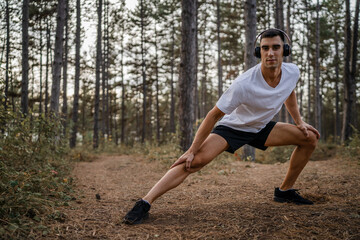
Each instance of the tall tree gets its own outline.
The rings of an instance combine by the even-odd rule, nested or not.
[[[79,93],[80,71],[80,45],[81,41],[80,37],[81,23],[81,11],[80,0],[76,0],[76,28],[75,45],[76,43],[75,50],[75,81],[73,107],[73,111],[72,116],[73,124],[70,141],[70,147],[73,148],[76,146],[76,138],[78,130],[78,119],[79,97]]]
[[[5,78],[5,99],[4,104],[5,110],[7,107],[8,94],[9,82],[9,62],[10,44],[10,17],[9,4],[9,0],[6,0],[6,59]]]
[[[39,107],[39,114],[42,114],[42,104],[43,94],[42,96],[43,88],[43,81],[42,83],[43,74],[42,76],[43,70],[43,38],[42,40],[43,35],[43,31],[42,18],[40,18],[39,28],[40,34],[40,50],[39,48],[40,54],[40,65],[39,63],[40,71],[39,78],[40,82],[40,86]],[[41,12],[42,10],[42,3],[40,6]]]
[[[352,87],[354,90],[354,102],[353,113],[354,119],[353,117],[352,122],[353,126],[357,126],[357,120],[356,95],[356,73],[358,53],[358,42],[359,22],[359,0],[357,0],[356,3],[355,8],[355,12],[353,30],[352,46],[351,55],[351,56],[350,76],[351,76]]]
[[[334,59],[335,65],[335,115],[335,130],[336,142],[338,143],[339,140],[341,136],[341,127],[340,112],[339,101],[340,103],[339,90],[339,68],[340,60],[339,53],[340,55],[339,48],[339,43],[338,34],[339,30],[338,21],[338,17],[336,11],[338,9],[336,9],[333,17],[335,22],[333,26],[334,26],[334,33],[335,53]]]
[[[22,17],[22,72],[21,93],[21,110],[24,115],[28,114],[28,89],[29,79],[28,74],[29,68],[29,64],[28,60],[29,56],[29,52],[28,48],[29,44],[29,35],[28,31],[29,25],[29,0],[23,0]]]
[[[275,8],[275,27],[279,29],[284,30],[284,22],[283,5],[283,0],[274,0],[276,1]]]
[[[57,13],[57,19],[56,34],[55,43],[54,56],[53,73],[51,101],[50,108],[52,112],[58,115],[59,111],[60,84],[61,76],[62,61],[63,51],[63,45],[64,29],[66,13],[66,0],[58,0]]]
[[[194,114],[194,93],[196,77],[195,67],[196,63],[196,18],[197,0],[182,0],[182,32],[181,57],[179,87],[180,96],[179,103],[179,112],[180,132],[181,136],[180,145],[184,151],[190,147],[193,135],[193,126],[195,117]]]
[[[355,92],[353,81],[351,74],[350,64],[351,58],[351,45],[352,47],[351,40],[352,40],[351,35],[351,28],[350,5],[350,1],[346,0],[345,3],[346,7],[345,30],[345,41],[344,74],[344,102],[342,136],[342,142],[348,141],[352,133],[351,125],[353,117],[353,106],[354,102]]]
[[[50,21],[51,20],[47,19],[46,28],[46,38],[47,42],[46,47],[46,63],[45,82],[45,104],[44,102],[45,108],[45,115],[49,114],[48,113],[49,92],[49,70],[49,66],[51,61],[50,52],[51,48],[50,27]]]
[[[320,64],[319,60],[320,56],[320,15],[319,17],[320,11],[320,7],[319,0],[317,0],[316,11],[316,46],[315,67],[315,78],[316,82],[315,91],[315,128],[319,131],[320,135],[322,132],[322,128],[321,121],[322,117],[321,116],[322,108],[322,104],[320,92]]]
[[[217,8],[216,15],[217,13],[217,44],[218,50],[217,48],[218,60],[218,96],[220,97],[222,94],[223,85],[222,82],[222,73],[221,54],[221,45],[220,30],[221,26],[220,11],[221,11],[220,6],[220,0],[217,0],[216,4]]]
[[[68,55],[68,45],[69,33],[68,29],[69,11],[69,0],[65,0],[65,33],[63,57],[63,93],[62,118],[63,130],[63,134],[66,135],[67,123],[67,115],[68,110],[67,97],[67,83]]]
[[[142,138],[141,140],[142,144],[145,140],[146,136],[146,120],[147,100],[147,91],[146,74],[146,70],[145,53],[146,55],[145,46],[145,35],[144,30],[145,26],[144,19],[145,18],[144,13],[145,9],[144,8],[144,1],[142,0],[140,1],[141,21],[141,61],[142,77],[143,83],[142,81],[143,93],[143,107],[142,126]]]
[[[108,40],[107,35],[107,31],[108,25],[106,13],[107,13],[107,5],[108,7],[106,0],[104,0],[104,17],[103,21],[104,31],[104,36],[102,40],[103,41],[102,54],[102,77],[101,81],[102,87],[102,111],[101,126],[102,138],[105,139],[105,136],[108,137],[108,126],[107,121],[109,116],[108,115],[108,103],[107,105],[108,100],[107,89],[108,89],[107,82],[107,71],[106,73],[107,67],[106,69],[107,61],[107,42]]]
[[[245,9],[244,13],[245,23],[245,70],[247,70],[256,65],[256,59],[253,53],[254,53],[254,43],[256,36],[256,27],[257,23],[256,8],[256,0],[246,0],[245,3]],[[245,159],[248,159],[254,161],[255,159],[255,148],[252,147],[248,145],[245,145],[243,155]]]
[[[97,37],[96,69],[96,73],[95,94],[95,99],[94,120],[94,127],[93,144],[93,148],[98,148],[99,144],[99,132],[98,134],[99,126],[98,128],[99,122],[99,116],[100,94],[100,74],[101,72],[102,54],[101,46],[102,44],[102,0],[99,0],[98,3],[97,13],[98,15]]]

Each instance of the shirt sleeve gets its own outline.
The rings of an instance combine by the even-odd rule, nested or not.
[[[222,95],[216,104],[216,105],[223,113],[228,114],[232,113],[242,102],[242,91],[241,82],[239,81],[234,81],[230,86]]]

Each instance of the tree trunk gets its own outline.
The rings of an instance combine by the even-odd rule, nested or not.
[[[79,97],[79,93],[80,71],[80,45],[81,17],[81,13],[80,0],[76,0],[76,30],[75,45],[76,43],[75,50],[75,79],[73,107],[73,111],[72,116],[73,123],[70,141],[70,147],[73,148],[76,146],[76,139],[78,128],[78,119]]]
[[[284,22],[283,5],[283,0],[276,0],[275,11],[275,27],[279,29],[284,30]]]
[[[223,92],[222,91],[223,87],[222,78],[222,73],[221,54],[221,45],[220,30],[221,26],[220,9],[220,0],[217,0],[217,43],[218,49],[217,47],[218,59],[218,97],[220,98]]]
[[[155,68],[156,86],[156,134],[157,144],[161,143],[160,142],[160,116],[159,97],[159,82],[158,63],[158,44],[157,46],[158,37],[156,25],[158,23],[155,23],[155,42],[154,40],[155,46]]]
[[[336,76],[335,83],[335,106],[336,104],[335,113],[335,138],[335,142],[338,143],[341,136],[341,127],[340,112],[339,103],[340,99],[339,94],[339,67],[340,62],[339,55],[339,45],[338,32],[337,15],[335,14],[334,34],[335,52],[335,72]]]
[[[29,0],[23,0],[23,6],[22,13],[23,13],[22,20],[22,72],[21,93],[21,110],[24,115],[28,115],[28,89],[29,79],[28,74],[29,68],[29,64],[28,60],[29,56],[28,48],[29,44],[29,35],[28,31],[29,25]]]
[[[256,65],[256,59],[253,53],[254,51],[254,43],[256,36],[256,27],[257,23],[256,8],[256,0],[246,0],[245,3],[244,13],[245,23],[245,71]],[[254,161],[255,159],[255,148],[254,148],[249,145],[245,145],[243,151],[243,159]]]
[[[66,0],[66,7],[65,16],[66,14],[65,21],[65,37],[63,62],[64,62],[63,67],[63,98],[62,115],[63,133],[64,137],[66,135],[67,123],[67,113],[68,109],[67,102],[67,75],[68,55],[68,30],[69,8],[69,4],[68,0]]]
[[[121,69],[121,79],[122,85],[121,83],[122,88],[121,107],[121,143],[124,144],[125,142],[125,126],[126,122],[125,121],[125,93],[126,89],[124,77],[124,37],[123,35],[125,34],[122,34],[121,37],[121,63],[120,61]],[[122,23],[122,33],[125,33],[124,32],[124,23]]]
[[[102,28],[101,26],[102,22],[101,17],[102,19],[102,0],[98,0],[98,16],[97,37],[97,45],[96,66],[96,74],[95,93],[95,97],[94,124],[93,146],[94,149],[98,148],[99,144],[99,134],[98,132],[99,118],[100,86],[100,75],[101,71],[102,55],[101,45],[102,41]]]
[[[49,63],[51,60],[50,56],[49,58],[51,45],[50,40],[50,32],[49,19],[47,19],[46,30],[47,45],[46,50],[46,67],[45,86],[45,115],[49,114],[48,113],[49,92],[49,85],[48,87],[49,79]]]
[[[109,105],[109,103],[111,103],[109,92],[110,89],[109,84],[109,40],[110,42],[109,35],[109,1],[105,1],[105,13],[104,24],[105,30],[104,28],[105,34],[105,39],[104,48],[106,48],[106,51],[104,51],[105,55],[105,76],[106,82],[105,80],[106,86],[106,90],[105,109],[106,113],[105,124],[105,131],[108,137],[108,139],[111,135],[111,127],[110,123],[111,115]]]
[[[43,61],[42,63],[43,54],[42,56],[43,50],[43,38],[42,40],[43,32],[42,20],[40,17],[40,24],[39,22],[40,28],[40,73],[39,78],[40,82],[40,86],[39,107],[39,113],[41,116],[42,112],[42,106],[43,94],[42,96],[43,88],[42,76],[43,68]]]
[[[195,98],[194,107],[194,121],[196,122],[198,118],[199,101],[198,86],[198,33],[198,18],[196,18],[195,31],[195,39],[196,37],[195,44],[195,56],[196,54],[195,60],[196,58],[195,67],[195,81],[194,94]],[[195,15],[198,16],[198,4],[196,4],[196,11]],[[198,2],[198,0],[195,1]]]
[[[322,126],[321,122],[322,116],[321,118],[322,106],[320,92],[320,65],[319,61],[320,55],[320,19],[319,15],[320,9],[319,0],[317,0],[316,11],[316,16],[317,14],[316,21],[316,49],[315,70],[315,77],[316,81],[315,96],[315,127],[319,132],[321,136],[322,133]]]
[[[311,61],[310,56],[310,33],[310,28],[308,12],[309,12],[307,0],[305,0],[306,21],[307,35],[307,50],[306,48],[307,56],[307,71],[308,77],[307,75],[308,81],[308,90],[307,115],[307,121],[308,123],[312,124],[311,113],[311,83],[310,64]]]
[[[65,9],[66,7],[66,0],[58,0],[57,13],[57,19],[56,34],[55,43],[54,56],[53,73],[53,77],[51,97],[51,101],[50,108],[51,112],[58,116],[59,113],[59,101],[60,91],[61,69],[62,65],[63,47],[63,43],[64,29],[66,13]]]
[[[6,0],[6,58],[5,83],[5,98],[4,105],[5,111],[7,108],[8,93],[9,83],[9,61],[10,43],[10,27],[9,4],[9,0]]]
[[[147,96],[147,92],[146,73],[145,52],[145,48],[144,43],[145,45],[144,26],[144,8],[143,4],[144,4],[143,0],[140,1],[141,13],[141,46],[142,66],[142,74],[143,86],[142,84],[143,90],[143,107],[142,126],[142,135],[141,142],[144,143],[146,136],[146,130],[147,130],[146,126],[146,122]]]
[[[206,114],[206,109],[207,97],[206,99],[207,91],[207,61],[206,63],[207,58],[206,55],[207,43],[206,39],[207,39],[206,35],[207,23],[208,20],[206,15],[204,19],[203,41],[202,60],[202,71],[201,88],[201,92],[200,111],[200,116],[201,118],[205,118]]]
[[[175,55],[175,50],[174,52],[175,46],[175,19],[173,19],[172,30],[172,35],[171,54],[171,74],[170,85],[171,97],[170,116],[170,131],[171,133],[175,133],[176,129],[175,128],[175,96],[174,85],[174,81]]]
[[[179,105],[180,127],[181,135],[180,145],[183,151],[185,151],[191,146],[193,134],[194,114],[194,92],[196,77],[195,67],[196,63],[196,10],[197,0],[182,0],[182,35],[181,54],[180,75],[179,84],[180,92]]]
[[[358,35],[359,23],[358,25],[359,19],[359,0],[356,1],[355,12],[354,22],[353,31],[352,47],[351,56],[351,66],[350,71],[352,86],[354,95],[353,98],[353,112],[352,125],[356,128],[357,124],[357,120],[356,95],[356,69],[357,65],[358,49]]]
[[[102,39],[103,44],[102,53],[102,77],[101,81],[102,85],[102,109],[101,113],[102,113],[101,121],[101,125],[102,141],[103,141],[108,138],[107,134],[106,123],[107,119],[106,102],[107,97],[106,96],[106,88],[107,90],[106,81],[106,50],[107,52],[106,43],[106,16],[106,0],[104,0],[104,20],[103,18],[104,25],[103,23],[104,29],[104,36]]]
[[[353,86],[350,69],[351,51],[351,32],[350,9],[350,0],[345,0],[346,7],[345,30],[345,41],[344,74],[344,102],[343,119],[342,138],[342,142],[348,141],[352,133],[351,122],[353,115],[352,109],[354,101],[354,91]]]

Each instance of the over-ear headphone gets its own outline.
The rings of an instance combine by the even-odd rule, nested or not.
[[[255,40],[254,45],[255,49],[254,50],[254,56],[258,58],[261,58],[261,48],[259,46],[255,47],[256,45],[257,39],[261,36],[266,32],[271,30],[275,30],[281,32],[287,39],[290,44],[291,41],[287,33],[280,29],[274,28],[269,29],[265,30],[258,34]],[[291,53],[291,48],[289,44],[285,43],[283,47],[284,51],[283,52],[283,56],[285,57],[290,55]]]

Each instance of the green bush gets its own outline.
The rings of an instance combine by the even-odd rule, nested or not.
[[[55,210],[56,206],[67,205],[71,198],[71,188],[72,180],[67,177],[70,169],[69,160],[66,156],[67,150],[65,142],[61,136],[62,129],[59,118],[46,118],[44,115],[23,117],[20,113],[14,113],[6,110],[1,105],[0,110],[0,118],[1,124],[0,137],[0,236],[6,239],[21,239],[36,238],[36,236],[48,234],[50,230],[46,227],[48,220],[63,220],[64,215]]]
[[[340,153],[342,158],[344,156],[350,159],[358,162],[359,165],[360,163],[360,135],[359,131],[355,128],[353,126],[353,134],[352,136],[347,143],[342,149],[344,150]]]

